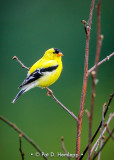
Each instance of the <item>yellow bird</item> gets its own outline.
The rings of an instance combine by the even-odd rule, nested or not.
[[[13,104],[18,99],[20,95],[35,87],[40,87],[42,88],[47,87],[54,83],[59,77],[61,73],[63,67],[62,64],[61,56],[63,56],[63,55],[59,49],[55,48],[51,48],[45,52],[44,56],[34,64],[33,65],[29,70],[26,78],[23,82],[19,87],[20,88],[21,88],[20,92],[18,93],[12,102]]]

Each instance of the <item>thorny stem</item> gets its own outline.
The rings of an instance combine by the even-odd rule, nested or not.
[[[15,55],[12,59],[14,60],[14,59],[18,61],[22,68],[24,68],[28,70],[30,69],[24,65]]]
[[[48,95],[52,96],[55,101],[66,111],[77,121],[75,122],[78,122],[78,118],[75,116],[73,112],[72,112],[68,109],[57,99],[53,93],[49,88],[45,87],[48,91],[47,95],[50,96]]]
[[[110,136],[111,138],[114,132],[114,128],[106,139],[102,146],[99,150],[94,156],[92,159],[93,160],[98,156],[99,152],[101,152],[101,151],[104,147],[110,138]]]
[[[90,151],[91,153],[91,145],[92,129],[93,113],[94,109],[95,93],[96,83],[95,83],[97,76],[97,71],[98,67],[97,65],[99,61],[101,47],[102,43],[103,37],[104,36],[100,35],[101,29],[100,12],[101,8],[101,0],[98,1],[97,10],[97,46],[96,51],[95,66],[96,66],[94,71],[92,73],[92,87],[91,102],[90,112],[89,127],[89,141],[88,156],[88,160],[91,160]]]
[[[42,154],[42,153],[41,149],[37,146],[33,140],[31,139],[23,132],[14,124],[10,122],[10,121],[6,119],[2,116],[0,114],[0,119],[4,122],[11,127],[17,132],[23,136],[34,148],[41,154]],[[48,160],[47,157],[43,156],[44,159],[47,160]]]
[[[107,128],[107,127],[109,124],[111,120],[114,116],[114,113],[112,113],[111,115],[110,113],[108,120],[106,124],[107,124],[104,129],[102,133],[103,136],[105,132],[106,132]],[[93,151],[100,140],[101,140],[102,137],[101,134],[93,146],[91,150],[91,155]]]
[[[21,137],[22,139],[22,134],[20,134],[19,137],[19,141],[20,145],[19,149],[22,159],[23,160],[24,160],[24,152],[22,152],[22,144]]]
[[[61,140],[62,148],[66,155],[68,154],[68,153],[65,147],[64,142],[64,137],[62,135]],[[67,156],[69,160],[71,159],[69,158],[71,157]]]
[[[83,85],[81,97],[80,111],[78,117],[77,130],[76,145],[76,154],[79,155],[80,155],[80,151],[81,137],[82,122],[84,109],[85,96],[87,87],[88,75],[88,66],[89,50],[89,45],[90,35],[91,25],[93,12],[95,0],[92,0],[90,11],[90,13],[87,28],[86,26],[87,30],[86,37],[86,41],[85,56],[85,61],[84,72]],[[76,160],[80,159],[79,158],[79,157],[80,156],[76,157]]]
[[[114,96],[114,93],[112,93],[109,100],[106,108],[104,114],[104,119],[107,113],[112,100]],[[91,140],[91,144],[93,142],[99,131],[102,125],[102,120],[101,120],[99,125],[93,136]],[[82,160],[86,153],[88,149],[89,143],[86,148],[84,150],[79,159],[80,160]]]

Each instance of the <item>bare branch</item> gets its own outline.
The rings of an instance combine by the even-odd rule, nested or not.
[[[101,17],[101,0],[98,0],[98,3],[96,7],[97,17],[97,44],[96,53],[95,64],[96,66],[95,71],[97,76],[97,68],[98,66],[97,65],[99,61],[101,48],[103,37],[103,35],[101,35],[101,19],[100,21]]]
[[[87,36],[87,25],[86,27],[87,23],[85,20],[83,20],[81,21],[84,26],[85,32]]]
[[[41,154],[42,154],[42,153],[41,149],[37,146],[33,140],[31,139],[23,132],[14,124],[10,122],[10,121],[6,119],[2,116],[0,114],[0,119],[4,122],[11,127],[17,132],[23,136],[34,148]],[[43,156],[44,159],[47,160],[48,160],[47,157]]]
[[[90,114],[88,110],[86,109],[85,111],[87,115],[88,119],[89,121],[90,119]]]
[[[24,152],[22,152],[22,144],[21,137],[22,139],[22,134],[20,134],[19,137],[19,141],[20,145],[19,149],[22,159],[23,160],[24,160]]]
[[[107,128],[107,132],[110,133],[108,134],[112,136],[111,137],[114,141],[114,136],[112,135],[111,134],[111,132],[108,125]]]
[[[75,116],[73,112],[72,112],[68,109],[57,99],[53,93],[49,88],[45,87],[48,91],[47,95],[50,96],[52,96],[55,101],[66,111],[77,121],[75,122],[78,122],[78,118]]]
[[[92,88],[91,101],[90,113],[89,124],[89,142],[88,155],[88,160],[92,159],[91,158],[90,154],[91,150],[91,142],[92,130],[92,126],[93,114],[94,106],[95,92],[95,88],[96,84],[95,83],[96,77],[96,73],[94,70],[91,74],[92,80]]]
[[[104,137],[103,136],[103,131],[104,119],[104,115],[106,103],[104,103],[103,107],[102,116],[102,120],[101,133],[101,137]],[[101,149],[104,141],[104,140],[105,139],[101,138],[101,142],[100,147]],[[99,152],[98,159],[99,160],[100,160],[101,152]]]
[[[62,135],[61,140],[62,148],[65,153],[65,154],[69,154],[68,153],[64,144],[64,137]],[[70,157],[68,156],[66,157],[70,160]]]
[[[92,129],[93,113],[94,109],[95,93],[96,84],[95,82],[97,77],[97,73],[98,67],[97,65],[99,61],[101,47],[102,43],[103,37],[101,34],[100,36],[101,28],[100,14],[101,8],[101,0],[98,1],[97,10],[97,44],[96,51],[95,66],[96,66],[94,71],[92,73],[91,71],[92,79],[92,87],[91,102],[90,112],[89,127],[89,141],[88,156],[88,160],[92,159],[91,158],[90,154],[91,150],[91,145]]]
[[[109,60],[113,55],[114,57],[114,52],[112,53],[101,61],[96,65],[99,66],[103,63],[107,61],[109,61]],[[88,74],[89,74],[96,68],[95,64],[93,67],[88,70]]]
[[[90,35],[91,25],[93,12],[95,0],[92,0],[91,5],[89,17],[88,24],[86,28],[87,31],[86,36],[86,42],[85,55],[85,59],[84,72],[83,85],[81,97],[80,110],[78,117],[77,131],[76,144],[76,154],[79,155],[80,155],[80,150],[81,136],[82,122],[84,109],[85,97],[87,87],[88,75],[88,67],[89,51],[89,45]],[[79,158],[79,157],[80,156],[76,157],[76,160],[80,159]]]
[[[108,120],[106,124],[107,124],[102,133],[103,136],[106,131],[107,127],[109,124],[111,120],[114,116],[114,113],[112,113],[111,115],[110,113]],[[100,140],[101,140],[102,137],[101,134],[93,146],[91,150],[91,155],[93,151]]]
[[[106,108],[104,114],[104,119],[109,109],[109,107],[114,96],[114,93],[112,93],[109,100]],[[98,127],[93,136],[91,140],[91,144],[93,142],[99,131],[102,125],[102,119]],[[80,160],[82,160],[86,153],[88,149],[89,143],[86,148],[84,150],[79,159]]]
[[[94,156],[92,159],[93,160],[98,156],[99,152],[101,152],[101,151],[107,143],[109,140],[111,136],[112,138],[112,136],[114,132],[114,128],[106,139],[102,146],[99,150]]]
[[[24,68],[28,70],[30,69],[24,65],[15,55],[12,59],[14,60],[14,59],[18,61],[22,68]]]
[[[94,154],[93,157],[97,152],[97,150],[99,146],[99,141],[95,148]]]

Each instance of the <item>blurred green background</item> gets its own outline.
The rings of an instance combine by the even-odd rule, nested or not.
[[[21,68],[17,62],[12,60],[12,58],[15,54],[25,65],[29,67],[41,57],[47,49],[54,47],[60,49],[64,55],[63,62],[64,69],[58,81],[49,88],[53,90],[56,97],[73,112],[78,116],[79,110],[83,78],[85,46],[85,34],[83,26],[81,23],[81,19],[88,20],[91,1],[75,0],[41,0],[26,1],[10,0],[2,0],[0,4],[0,71],[1,75],[0,82],[0,114],[17,125],[24,132],[37,143],[40,148],[46,153],[54,152],[55,154],[59,152],[64,153],[61,148],[61,136],[64,136],[66,149],[71,153],[75,153],[76,137],[76,124],[73,118],[64,111],[51,97],[47,97],[45,89],[36,88],[26,93],[14,104],[11,103],[18,91],[17,87],[19,86],[26,76],[26,70]],[[102,113],[102,107],[104,102],[108,102],[109,96],[113,92],[114,82],[114,58],[112,57],[109,62],[102,64],[99,68],[98,76],[99,82],[96,88],[96,94],[93,127],[93,134],[96,129],[100,121]],[[114,0],[109,0],[108,2],[105,0],[102,2],[101,15],[101,32],[104,36],[100,59],[104,58],[108,55],[113,52],[114,44],[114,23],[113,10]],[[19,151],[19,140],[17,132],[2,122],[0,121],[0,160],[14,159],[16,160],[21,158]],[[95,57],[96,47],[96,10],[94,10],[90,41],[90,45],[89,68],[93,66]],[[26,141],[22,137],[22,149],[25,154],[25,160],[30,160],[43,159],[35,156],[36,150]],[[88,142],[88,121],[85,111],[84,113],[81,144],[81,153]],[[101,159],[112,159],[113,155],[113,143],[111,139],[101,154]],[[88,86],[86,96],[85,109],[90,109],[91,87],[91,77],[89,77]],[[114,102],[112,102],[108,113],[113,111]],[[54,158],[56,159],[63,160],[68,158],[60,158]],[[113,120],[110,124],[111,129],[113,126]],[[33,152],[33,156],[29,155]],[[53,158],[47,157],[50,159],[55,159]]]

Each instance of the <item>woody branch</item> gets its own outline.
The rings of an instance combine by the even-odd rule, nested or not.
[[[90,37],[91,25],[93,12],[95,0],[92,0],[91,5],[90,11],[89,18],[87,26],[86,27],[84,23],[84,27],[86,32],[86,42],[85,55],[85,59],[84,72],[83,85],[81,97],[80,110],[78,117],[77,129],[76,144],[76,154],[79,156],[75,158],[77,159],[75,160],[79,160],[80,152],[81,136],[82,123],[83,117],[84,108],[85,98],[87,86],[88,76],[88,67],[89,51],[89,43]]]

